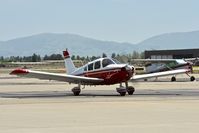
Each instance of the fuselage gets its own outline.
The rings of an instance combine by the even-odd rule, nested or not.
[[[107,85],[119,83],[127,81],[133,76],[134,72],[134,67],[131,66],[126,64],[122,64],[115,60],[110,58],[100,58],[98,59],[88,63],[85,65],[79,68],[71,74],[73,75],[80,76],[96,78],[104,79],[104,81],[100,84],[104,85],[105,84]]]

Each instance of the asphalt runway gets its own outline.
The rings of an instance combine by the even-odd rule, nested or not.
[[[116,88],[119,85],[103,86],[86,86],[86,88],[82,90],[80,96],[74,96],[70,90],[76,86],[61,82],[32,79],[20,78],[5,74],[0,76],[0,133],[52,133],[81,132],[85,133],[96,132],[101,133],[112,132],[116,133],[125,132],[130,133],[134,132],[151,133],[167,132],[196,133],[199,129],[199,81],[190,82],[182,76],[179,82],[169,82],[169,78],[158,80],[160,81],[150,82],[153,81],[131,83],[136,89],[135,94],[131,96],[127,95],[123,98],[116,92]],[[197,79],[199,75],[196,75]]]

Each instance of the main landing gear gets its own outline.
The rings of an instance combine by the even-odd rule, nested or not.
[[[193,76],[191,76],[187,74],[190,78],[190,81],[195,81],[195,77]],[[172,76],[171,79],[172,82],[176,81],[176,77],[174,76]]]
[[[135,90],[133,86],[128,86],[128,82],[125,82],[126,89],[123,85],[122,87],[122,83],[120,83],[120,87],[115,89],[118,91],[116,92],[120,93],[121,96],[125,96],[126,95],[126,91],[129,95],[133,95],[133,94]]]
[[[81,91],[80,85],[79,83],[78,87],[74,87],[71,91],[73,92],[74,96],[79,96],[79,95]]]

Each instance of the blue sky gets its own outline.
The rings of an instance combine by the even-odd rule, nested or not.
[[[155,35],[172,32],[183,32],[199,30],[199,0],[0,0],[0,40],[2,41],[25,36],[41,33],[51,32],[52,33],[72,33],[97,39],[124,42],[136,43]]]

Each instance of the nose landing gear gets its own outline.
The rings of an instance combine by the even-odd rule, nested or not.
[[[125,96],[126,95],[126,91],[129,95],[133,95],[133,94],[135,90],[136,89],[132,86],[128,86],[128,82],[125,82],[126,88],[122,86],[122,83],[120,83],[120,87],[115,89],[118,91],[116,92],[120,93],[121,96]]]
[[[125,96],[127,91],[126,88],[120,85],[120,87],[115,89],[117,90],[116,91],[119,93],[120,93],[121,96]]]
[[[132,86],[128,86],[127,91],[129,95],[133,95],[133,94],[135,90],[136,89]]]

